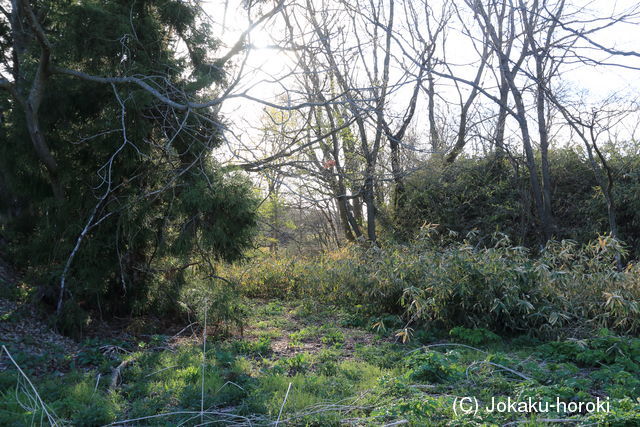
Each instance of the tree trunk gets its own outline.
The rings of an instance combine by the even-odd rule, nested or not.
[[[56,200],[60,203],[64,198],[64,193],[58,175],[58,165],[47,144],[43,133],[40,128],[37,112],[33,110],[29,101],[25,106],[25,116],[28,130],[33,147],[38,157],[45,167],[47,171],[53,194]]]
[[[499,156],[504,153],[505,149],[504,140],[504,136],[506,124],[506,120],[508,112],[504,105],[507,105],[508,100],[509,88],[504,76],[501,76],[500,95],[500,103],[497,120],[495,136],[494,137],[494,142],[497,152]]]
[[[432,73],[428,71],[428,118],[429,120],[432,155],[441,155],[441,145],[436,123],[435,114],[435,94],[434,81]]]
[[[540,228],[545,242],[551,238],[550,222],[546,215],[541,186],[538,177],[537,169],[530,134],[526,117],[526,108],[520,91],[516,85],[513,77],[507,69],[507,61],[505,57],[502,65],[505,76],[508,83],[516,105],[517,118],[519,125],[521,131],[526,158],[526,164],[529,171],[531,188],[536,209],[540,223]]]
[[[546,117],[545,114],[545,80],[542,67],[541,58],[536,55],[537,91],[536,97],[537,105],[537,118],[540,142],[541,162],[542,180],[543,202],[543,215],[542,219],[544,229],[548,239],[554,228],[551,203],[551,179],[549,167],[548,153],[549,141]]]

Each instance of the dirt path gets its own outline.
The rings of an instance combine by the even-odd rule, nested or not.
[[[252,315],[247,320],[242,336],[238,334],[234,338],[257,342],[262,339],[270,339],[271,358],[293,357],[298,354],[305,353],[315,354],[323,350],[333,348],[341,351],[341,359],[352,359],[357,345],[369,345],[380,339],[372,333],[362,329],[345,326],[344,322],[339,313],[325,311],[313,313],[309,313],[302,304],[277,301],[273,301],[256,301],[251,308]]]
[[[71,360],[79,352],[79,347],[74,341],[55,332],[29,307],[20,305],[15,301],[5,298],[0,298],[0,345],[5,345],[14,358],[34,361],[28,366],[33,374],[38,375],[49,372],[68,370]],[[0,294],[8,295],[10,289],[15,288],[18,276],[0,254]],[[3,351],[0,355],[0,372],[13,366]]]

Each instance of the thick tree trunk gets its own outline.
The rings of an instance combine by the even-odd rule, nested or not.
[[[531,188],[536,209],[540,223],[540,228],[545,242],[551,238],[551,234],[550,221],[547,217],[543,199],[542,189],[538,178],[538,174],[528,124],[526,117],[526,108],[522,99],[522,95],[509,71],[503,68],[508,83],[516,105],[516,110],[517,118],[521,132],[526,158],[526,164],[529,171]],[[503,64],[503,67],[507,67],[506,59]]]
[[[358,197],[353,199],[353,216],[356,223],[360,225],[364,223],[363,206],[362,197]]]
[[[37,110],[35,113],[28,102],[25,108],[25,116],[28,130],[32,144],[37,156],[46,168],[53,194],[56,200],[60,202],[64,199],[64,192],[60,183],[58,173],[58,165],[47,144],[44,136],[40,128]]]
[[[366,205],[367,233],[367,238],[373,245],[377,245],[376,228],[376,215],[375,204],[374,181],[372,174],[367,173],[363,190],[363,198]]]
[[[508,112],[504,105],[507,105],[508,100],[509,88],[504,76],[501,76],[500,95],[500,104],[498,114],[495,134],[494,138],[494,142],[497,153],[500,155],[505,152],[504,137],[505,130],[506,124],[506,120]]]
[[[395,138],[390,138],[391,163],[392,173],[394,181],[393,208],[396,213],[404,209],[404,194],[405,190],[403,173],[402,171],[400,157],[400,150],[399,141]]]
[[[541,60],[542,59],[536,56],[537,90],[536,98],[537,104],[537,118],[540,142],[541,162],[542,180],[543,202],[543,216],[542,220],[545,222],[544,227],[548,233],[552,233],[554,228],[551,201],[551,180],[548,155],[549,141],[546,117],[545,100],[545,82]]]

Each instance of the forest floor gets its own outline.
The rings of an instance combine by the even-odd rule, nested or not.
[[[593,339],[542,343],[529,336],[506,340],[484,330],[457,329],[449,333],[424,334],[403,344],[392,330],[363,324],[357,316],[309,301],[249,300],[247,306],[249,315],[242,330],[233,330],[223,339],[210,336],[203,343],[203,330],[192,325],[169,333],[126,333],[92,337],[76,343],[54,334],[22,310],[6,311],[8,302],[2,304],[1,340],[16,364],[3,352],[0,370],[0,425],[46,425],[55,423],[77,425],[428,425],[558,425],[640,425],[640,339],[615,337],[604,331]],[[574,402],[566,411],[553,409],[536,413],[489,411],[494,398],[501,402],[534,400],[556,405],[556,397],[567,403]],[[598,412],[575,406],[580,402],[598,402],[605,402]],[[460,407],[460,398],[470,397]],[[45,336],[55,337],[51,343]]]

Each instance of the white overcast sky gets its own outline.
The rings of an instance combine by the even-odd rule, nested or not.
[[[253,96],[272,101],[286,89],[279,83],[270,82],[287,72],[293,61],[283,52],[267,47],[274,43],[272,36],[278,39],[278,27],[272,19],[265,25],[254,29],[251,35],[251,43],[257,48],[253,48],[246,64],[246,74],[236,92],[246,90]],[[584,98],[596,102],[614,92],[627,95],[640,94],[640,71],[613,67],[597,67],[582,65],[575,65],[566,67],[562,80],[571,87],[575,93],[582,93]],[[248,25],[245,11],[240,0],[209,0],[202,2],[203,8],[209,15],[214,24],[214,30],[218,34],[222,34],[223,24],[225,30],[222,39],[225,44],[231,45]],[[234,125],[235,134],[243,138],[255,139],[259,137],[259,131],[255,129],[258,125],[264,106],[244,99],[236,99],[225,102],[222,112]],[[618,25],[597,34],[596,39],[601,44],[621,50],[640,50],[640,27]],[[447,55],[448,59],[456,63],[467,63],[474,60],[475,53],[470,50],[464,37],[453,27],[448,34]],[[587,6],[595,15],[604,16],[636,6],[639,2],[631,0],[595,0],[593,1],[574,1],[575,6]],[[640,66],[638,58],[616,58],[615,61],[625,61],[636,66]],[[452,86],[450,82],[439,80],[439,90],[445,91]],[[460,67],[455,72],[474,74],[475,70],[471,65],[466,72]],[[273,5],[274,1],[267,1],[262,6],[266,10]],[[227,13],[223,13],[226,7]]]

